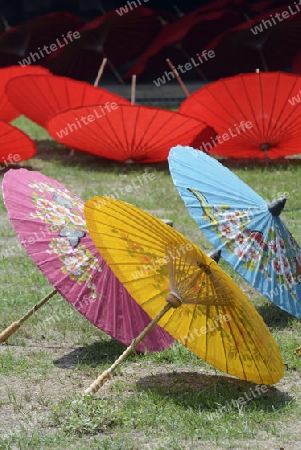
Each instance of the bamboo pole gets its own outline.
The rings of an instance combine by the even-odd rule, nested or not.
[[[187,97],[189,96],[189,93],[181,78],[179,74],[172,63],[168,57],[166,60],[166,61],[174,74],[175,75],[177,80],[181,86],[184,92]]]
[[[19,329],[22,324],[40,308],[50,299],[57,293],[56,289],[51,292],[45,297],[31,308],[19,321],[15,322],[14,322],[6,329],[0,334],[0,343],[4,342],[13,334]]]
[[[104,57],[107,59],[107,62],[114,74],[117,79],[121,84],[125,84],[122,78],[119,73],[114,66],[110,60],[110,59],[105,56],[104,52],[102,52]]]
[[[103,60],[101,64],[96,78],[94,82],[94,87],[97,87],[102,76],[105,66],[107,62],[107,58],[103,58]]]
[[[132,75],[132,79],[131,92],[131,105],[135,105],[136,97],[136,75]]]
[[[133,352],[135,348],[146,335],[157,323],[164,315],[170,308],[175,307],[171,303],[167,303],[161,311],[140,334],[122,354],[111,366],[110,368],[105,371],[91,384],[89,388],[85,390],[85,394],[96,393],[105,382],[111,377],[111,373],[127,358],[127,356]]]

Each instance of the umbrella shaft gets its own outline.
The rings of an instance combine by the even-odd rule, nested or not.
[[[135,348],[139,343],[145,336],[157,323],[172,306],[170,303],[167,303],[161,311],[140,334],[137,338],[135,338],[131,344],[113,364],[110,368],[105,371],[98,379],[94,381],[88,389],[86,389],[85,394],[96,393],[99,389],[105,382],[106,380],[110,378],[110,374],[114,371],[121,362],[125,360],[130,353],[132,353]]]
[[[34,307],[27,312],[19,321],[19,325],[20,325],[25,321],[32,315],[41,307],[51,298],[58,292],[55,289],[51,292],[39,302],[38,303],[34,305]]]
[[[113,371],[130,353],[134,351],[135,348],[151,330],[164,315],[172,306],[170,303],[167,303],[163,309],[160,312],[138,336],[138,337],[133,340],[131,344],[115,362],[110,368],[111,371]]]

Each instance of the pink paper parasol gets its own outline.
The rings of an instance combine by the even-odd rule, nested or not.
[[[9,216],[23,246],[41,271],[54,286],[57,291],[85,317],[96,326],[112,337],[125,345],[129,345],[133,340],[151,321],[148,315],[139,307],[116,277],[99,253],[89,235],[83,215],[84,202],[77,196],[58,182],[38,172],[22,169],[8,171],[5,175],[3,181],[3,197]],[[138,345],[137,350],[144,351],[146,347],[149,352],[161,350],[170,346],[174,339],[157,325],[145,338],[144,345]]]

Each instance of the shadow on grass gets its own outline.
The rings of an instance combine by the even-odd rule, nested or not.
[[[238,411],[243,407],[249,411],[256,410],[260,410],[273,413],[277,410],[282,409],[294,400],[291,396],[273,386],[257,385],[253,383],[225,376],[200,374],[195,372],[175,372],[171,373],[160,373],[142,378],[137,382],[137,388],[142,391],[147,391],[167,398],[177,405],[183,406],[189,409],[197,410],[201,409],[221,414],[225,412]]]
[[[2,174],[2,176],[11,169],[19,169],[23,168],[29,170],[35,170],[32,166],[28,165],[10,164],[10,165],[0,166],[0,178]]]
[[[74,368],[80,366],[92,367],[94,368],[102,364],[112,363],[122,354],[126,347],[113,339],[108,341],[102,341],[96,342],[88,346],[84,347],[80,347],[76,349],[56,360],[54,360],[54,365],[59,368],[66,369]]]
[[[286,328],[291,325],[291,323],[294,318],[295,317],[281,309],[273,303],[270,302],[256,307],[257,311],[262,317],[267,326],[271,328],[275,328],[282,329]]]
[[[38,152],[34,159],[36,160],[49,161],[56,160],[62,162],[67,167],[76,167],[80,166],[85,168],[87,170],[125,173],[130,171],[133,172],[141,172],[141,167],[146,168],[154,168],[158,171],[165,171],[169,172],[168,163],[167,161],[155,163],[125,163],[104,158],[85,152],[72,149],[50,140],[40,140],[37,144],[38,148]]]
[[[301,159],[298,154],[298,157],[290,158],[269,159],[267,163],[264,159],[256,159],[248,158],[250,159],[238,158],[218,159],[223,165],[230,169],[234,168],[241,169],[249,170],[261,168],[263,170],[281,169],[283,170],[287,169],[290,170],[294,166],[301,166]]]

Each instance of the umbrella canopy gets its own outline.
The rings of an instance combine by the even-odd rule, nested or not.
[[[134,74],[139,75],[143,73],[148,77],[162,75],[167,68],[166,58],[170,58],[175,66],[182,63],[182,70],[185,63],[190,63],[191,67],[202,75],[202,68],[208,58],[206,54],[205,45],[209,42],[219,33],[239,23],[240,19],[237,12],[229,10],[215,11],[204,14],[198,14],[194,12],[182,16],[177,22],[165,25],[148,47],[141,55],[127,73],[125,77],[129,77]],[[201,54],[205,49],[205,57]]]
[[[55,74],[68,76],[80,80],[87,80],[96,75],[100,61],[103,57],[107,57],[109,63],[116,67],[123,65],[136,56],[148,45],[161,28],[162,24],[156,12],[152,11],[151,9],[140,6],[139,8],[133,9],[124,14],[119,15],[115,10],[97,18],[86,24],[79,29],[80,39],[76,40],[64,48],[48,57],[46,63],[47,67]]]
[[[221,249],[221,255],[237,272],[257,290],[282,309],[297,317],[301,317],[301,249],[279,216],[285,204],[285,197],[269,204],[227,168],[208,155],[190,148],[184,148],[179,146],[172,149],[169,155],[169,166],[173,180],[190,213],[200,228],[216,249]]]
[[[11,67],[1,68],[0,71],[0,120],[4,121],[9,122],[16,118],[21,114],[19,110],[10,102],[5,91],[6,86],[9,80],[22,75],[27,74],[49,74],[49,71],[45,68],[38,66],[27,66],[23,67],[19,66],[9,66]]]
[[[197,91],[188,97],[181,105],[180,112],[206,122],[214,128],[218,135],[204,143],[202,150],[207,151],[211,154],[221,155],[230,158],[256,158],[260,159],[269,158],[274,159],[300,153],[301,143],[301,111],[297,101],[294,103],[293,97],[297,95],[301,88],[301,77],[279,72],[274,73],[259,73],[240,75],[215,82]]]
[[[287,6],[287,1],[285,0],[258,0],[260,1],[252,2],[249,7],[251,12],[260,13],[265,12],[263,11],[273,7],[274,8],[280,6]]]
[[[41,271],[49,280],[60,294],[93,324],[123,344],[129,345],[135,337],[150,321],[149,317],[134,301],[99,254],[89,235],[83,216],[84,203],[81,199],[58,182],[37,172],[22,169],[8,171],[3,178],[3,192],[4,200],[11,221],[23,246]],[[138,350],[142,351],[146,348],[151,352],[168,347],[174,341],[162,328],[156,327],[149,336],[144,339],[145,345],[140,344]]]
[[[40,64],[47,55],[51,53],[51,45],[56,45],[56,47],[64,46],[70,41],[65,37],[67,33],[75,31],[84,24],[83,20],[67,12],[57,12],[39,16],[24,22],[14,27],[10,28],[0,35],[0,67],[21,63],[25,65]]]
[[[198,356],[220,370],[242,379],[264,384],[273,384],[283,376],[283,365],[278,347],[264,322],[248,299],[235,283],[215,262],[176,230],[163,223],[158,219],[134,206],[108,197],[96,197],[87,201],[85,208],[85,216],[91,236],[104,258],[135,300],[152,318],[161,317],[158,322],[161,326]]]
[[[246,2],[245,0],[214,0],[209,3],[197,9],[200,12],[206,12],[214,10],[226,9],[231,9],[245,13],[249,10],[249,6]]]
[[[294,56],[300,48],[301,30],[301,16],[298,11],[298,6],[294,5],[290,5],[290,9],[286,6],[276,8],[255,16],[251,20],[245,21],[219,35],[206,46],[207,51],[211,50],[215,52],[215,57],[207,61],[203,68],[204,73],[208,79],[215,80],[221,77],[232,76],[239,73],[253,72],[257,69],[264,71],[286,70],[291,64]]]
[[[208,130],[205,124],[196,119],[171,111],[158,108],[132,105],[120,105],[113,109],[108,105],[94,105],[71,109],[51,118],[47,124],[48,131],[53,138],[66,145],[84,151],[95,154],[101,157],[125,162],[130,160],[141,163],[166,161],[170,147],[176,143],[189,144],[195,139],[208,139],[208,133],[212,134],[212,129]],[[83,116],[84,120],[80,121]]]
[[[37,149],[35,144],[24,132],[13,126],[2,121],[0,121],[0,170],[7,167],[28,159],[33,157],[36,153]]]
[[[65,110],[77,107],[81,107],[87,104],[96,103],[115,102],[119,104],[130,104],[126,99],[101,88],[92,86],[86,82],[82,82],[59,76],[49,75],[25,75],[14,79],[9,82],[6,87],[6,93],[11,103],[17,108],[26,116],[33,121],[44,127],[48,119],[52,116]]]

